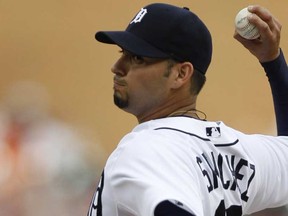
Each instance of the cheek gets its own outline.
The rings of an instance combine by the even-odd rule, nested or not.
[[[158,98],[162,98],[167,91],[166,85],[167,81],[162,76],[161,78],[157,77],[153,77],[145,76],[147,77],[142,77],[138,79],[135,79],[129,84],[130,94],[139,99],[144,100],[152,100],[153,98],[157,99]]]
[[[148,66],[144,68],[131,68],[130,72],[127,75],[127,81],[129,84],[129,95],[133,96],[135,100],[140,100],[136,97],[138,97],[143,100],[146,100],[147,97],[151,99],[156,98],[156,99],[164,96],[169,90],[169,78],[166,76],[164,76],[165,71],[167,71],[167,67],[166,64],[162,63],[158,65],[156,65]]]

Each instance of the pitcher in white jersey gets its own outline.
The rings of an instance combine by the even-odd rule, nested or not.
[[[249,41],[235,33],[234,37],[258,59],[268,76],[273,96],[279,136],[248,135],[235,130],[221,122],[213,122],[199,117],[196,105],[198,95],[206,81],[206,73],[210,64],[212,55],[212,39],[209,31],[199,17],[188,9],[161,3],[155,3],[144,7],[133,17],[124,31],[101,31],[96,33],[96,39],[101,42],[118,45],[121,49],[121,56],[111,68],[114,75],[114,102],[121,109],[134,115],[140,123],[122,139],[107,161],[98,187],[92,200],[87,216],[239,216],[256,212],[269,208],[279,207],[288,204],[288,70],[284,55],[279,46],[280,41],[281,23],[266,9],[259,6],[250,6],[249,11],[253,14],[248,19],[259,29],[260,37]]]

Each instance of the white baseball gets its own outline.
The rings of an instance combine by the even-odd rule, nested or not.
[[[247,8],[244,8],[236,15],[235,20],[235,26],[236,30],[239,34],[240,35],[245,38],[251,40],[258,38],[260,36],[259,31],[256,26],[250,23],[247,17],[250,13]]]

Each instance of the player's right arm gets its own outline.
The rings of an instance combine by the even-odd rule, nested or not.
[[[273,99],[275,111],[277,125],[277,129],[278,135],[288,135],[288,71],[287,64],[284,57],[283,53],[279,46],[280,42],[282,25],[280,23],[268,10],[260,6],[252,6],[254,7],[249,7],[249,11],[254,14],[252,17],[249,17],[249,21],[256,26],[259,30],[260,34],[260,38],[255,40],[247,40],[243,38],[235,31],[234,38],[237,40],[255,56],[259,61],[263,67],[265,71],[269,81],[271,88]]]
[[[282,50],[278,58],[271,62],[268,62],[262,63],[262,65],[265,71],[269,81],[272,93],[274,105],[276,119],[277,127],[277,134],[280,136],[288,136],[288,68],[283,54]]]
[[[250,12],[257,14],[250,18],[250,22],[257,26],[260,32],[261,36],[259,39],[250,41],[244,39],[239,35],[235,31],[234,38],[237,40],[255,56],[259,61],[263,67],[265,71],[268,78],[272,93],[277,126],[277,135],[283,135],[288,136],[288,68],[282,51],[279,47],[280,42],[281,30],[282,26],[276,18],[267,10],[258,6],[250,8]],[[288,211],[284,208],[278,208],[278,211],[272,210],[265,210],[253,215],[286,215]]]

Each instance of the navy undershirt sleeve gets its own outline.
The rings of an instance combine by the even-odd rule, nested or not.
[[[168,201],[164,201],[158,204],[154,212],[154,216],[196,216],[192,214],[181,208],[177,206],[171,202],[167,200]]]
[[[269,81],[272,93],[275,113],[277,128],[277,133],[279,136],[283,135],[287,136],[288,134],[288,68],[282,50],[280,50],[280,54],[277,59],[274,60],[270,62],[263,63],[261,64],[263,67],[265,71]]]

